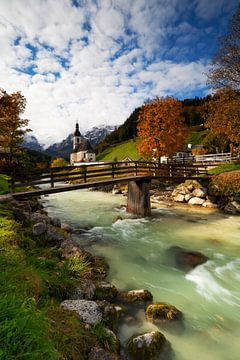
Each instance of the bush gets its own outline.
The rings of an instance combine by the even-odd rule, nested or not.
[[[240,171],[229,171],[231,172],[227,172],[216,175],[213,176],[210,183],[210,187],[209,187],[212,194],[218,196],[233,196],[239,198],[240,198]]]

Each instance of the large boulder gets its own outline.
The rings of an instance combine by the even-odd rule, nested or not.
[[[197,266],[202,264],[206,262],[209,258],[200,252],[196,251],[187,250],[178,246],[173,246],[167,250],[167,253],[173,261],[173,265],[182,270],[188,271],[196,267]]]
[[[152,332],[146,333],[135,336],[129,339],[126,345],[126,350],[132,360],[168,360],[172,358],[172,352],[170,343],[166,339],[162,333],[158,331],[154,331]]]
[[[192,197],[188,202],[188,204],[193,205],[201,205],[206,201],[202,198],[198,197]]]
[[[175,202],[185,202],[185,195],[181,194],[178,194],[173,197],[173,198]]]
[[[81,321],[88,324],[94,324],[102,320],[102,314],[100,309],[98,305],[95,301],[81,300],[66,300],[61,303],[61,305],[64,309],[77,312],[79,316]]]
[[[174,306],[166,303],[158,302],[157,303],[151,304],[147,307],[146,312],[146,319],[151,322],[157,325],[168,322],[181,321],[183,318],[182,312],[179,310]]]
[[[34,223],[32,231],[33,235],[38,236],[43,234],[46,233],[47,229],[46,223],[44,222],[40,222],[35,224]]]
[[[118,298],[120,302],[132,304],[133,303],[143,303],[147,302],[152,301],[153,297],[150,291],[143,289],[139,289],[141,290],[133,290],[119,293],[119,294]]]

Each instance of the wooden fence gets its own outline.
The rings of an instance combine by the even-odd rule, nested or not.
[[[91,181],[103,180],[121,178],[132,176],[150,176],[153,178],[192,177],[207,176],[207,171],[205,166],[195,166],[191,164],[160,164],[155,162],[133,161],[128,162],[110,162],[102,164],[90,164],[86,165],[51,168],[44,171],[37,171],[34,176],[26,178],[16,177],[13,175],[10,181],[10,187],[13,192],[15,188],[30,186],[43,186],[48,184],[52,187],[54,187],[56,183],[85,183]]]

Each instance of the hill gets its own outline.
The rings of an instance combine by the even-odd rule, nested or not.
[[[133,160],[138,160],[142,159],[142,157],[137,151],[136,146],[136,142],[133,140],[129,140],[115,145],[110,146],[97,156],[97,160],[100,161],[119,161],[123,160],[126,156],[132,159]]]

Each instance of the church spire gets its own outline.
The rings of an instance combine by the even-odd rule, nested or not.
[[[79,130],[79,126],[78,122],[76,122],[76,126],[74,134],[74,136],[80,137],[81,135]]]

